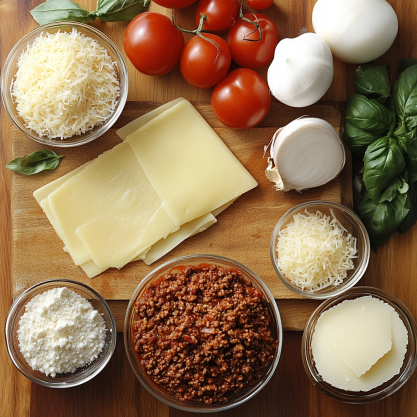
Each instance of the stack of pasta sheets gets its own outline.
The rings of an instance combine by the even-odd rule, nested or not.
[[[142,260],[150,264],[164,255],[187,238],[204,230],[216,222],[216,216],[242,194],[256,187],[257,183],[188,100],[179,98],[135,120],[117,132],[123,142],[93,160],[34,192],[34,196],[44,211],[55,230],[64,243],[64,249],[91,279],[109,268],[121,268],[131,261]]]

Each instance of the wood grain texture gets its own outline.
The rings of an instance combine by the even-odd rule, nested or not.
[[[231,206],[218,216],[218,222],[207,230],[188,239],[149,267],[142,261],[132,263],[119,270],[112,268],[90,280],[79,267],[75,266],[69,254],[63,251],[64,243],[60,240],[33,196],[33,191],[87,162],[121,142],[115,132],[120,127],[159,106],[162,102],[130,102],[115,126],[97,140],[83,146],[65,149],[61,152],[65,155],[57,169],[31,176],[13,175],[11,200],[13,217],[12,266],[13,295],[17,296],[25,289],[48,278],[68,278],[85,283],[96,290],[106,299],[129,300],[138,283],[155,268],[170,259],[191,254],[214,254],[224,256],[240,262],[258,274],[268,286],[275,298],[301,298],[287,288],[278,278],[271,263],[269,252],[269,241],[275,224],[285,212],[300,203],[312,200],[326,200],[351,205],[352,201],[351,175],[351,161],[349,157],[341,174],[328,184],[301,193],[294,191],[285,193],[276,191],[265,175],[267,159],[263,158],[264,146],[267,146],[276,130],[304,114],[324,118],[339,131],[341,118],[337,103],[323,103],[302,109],[291,108],[279,103],[273,103],[268,115],[259,127],[243,130],[226,129],[216,118],[208,102],[194,102],[195,107],[210,124],[228,147],[258,182],[258,186],[241,197]],[[12,139],[13,158],[30,153],[40,148],[38,144],[30,140],[17,128],[13,128]]]
[[[146,392],[135,379],[129,367],[120,338],[113,358],[102,374],[82,387],[66,390],[47,390],[31,383],[16,370],[8,356],[4,340],[4,328],[0,327],[0,369],[2,373],[0,388],[0,416],[11,417],[47,416],[86,417],[99,415],[103,417],[126,416],[152,417],[157,416],[165,417],[182,414],[161,404]],[[222,414],[226,416],[253,417],[279,416],[290,417],[417,417],[417,372],[402,389],[388,398],[377,403],[366,405],[349,405],[330,399],[309,383],[302,365],[300,351],[302,333],[298,332],[285,332],[282,355],[277,371],[268,385],[260,394],[243,406]],[[417,226],[403,235],[395,235],[379,249],[377,254],[372,253],[370,265],[361,284],[373,285],[388,291],[400,298],[417,318]],[[11,262],[12,213],[10,207],[11,173],[3,167],[12,158],[11,123],[2,105],[0,111],[0,294],[0,318],[3,325],[12,301]],[[194,101],[206,101],[210,99],[210,91],[194,89],[182,81],[178,67],[166,76],[153,78],[139,74],[128,61],[130,87],[128,99],[132,101],[167,101],[181,96]],[[415,29],[417,24],[417,2],[413,0],[388,0],[396,12],[399,20],[399,32],[392,48],[375,62],[390,63],[391,83],[396,79],[399,58],[410,57],[417,58],[417,42]],[[29,11],[43,0],[0,0],[0,59],[2,66],[9,52],[17,41],[30,30],[37,26],[30,16]],[[274,0],[274,5],[266,11],[278,27],[280,39],[287,37],[294,37],[306,31],[312,31],[311,13],[316,0]],[[334,81],[323,99],[329,101],[344,101],[348,94],[354,93],[353,76],[356,66],[342,63],[334,59]],[[123,54],[122,39],[127,23],[111,23],[95,22],[94,26],[105,32],[119,47]],[[177,19],[183,27],[193,28],[192,18],[195,10],[194,6],[177,13]],[[96,0],[77,0],[78,4],[90,10],[95,8]],[[170,14],[165,10],[152,3],[149,10]],[[257,70],[262,76],[266,76],[266,67]],[[288,300],[278,300],[279,307]]]

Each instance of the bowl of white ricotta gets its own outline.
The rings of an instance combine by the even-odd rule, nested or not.
[[[6,322],[5,331],[7,348],[11,359],[20,372],[32,381],[41,385],[53,388],[66,388],[79,385],[91,379],[103,370],[113,354],[116,344],[117,333],[114,319],[111,311],[105,300],[94,290],[79,282],[55,279],[36,284],[22,293],[11,306]]]

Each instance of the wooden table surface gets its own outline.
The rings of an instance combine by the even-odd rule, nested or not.
[[[3,167],[11,158],[11,121],[1,105],[0,176],[0,321],[1,325],[0,346],[0,415],[5,417],[32,416],[101,416],[180,417],[188,414],[168,407],[156,400],[142,388],[131,370],[126,357],[120,332],[115,354],[103,372],[90,382],[76,388],[52,390],[33,384],[16,370],[7,353],[3,332],[8,311],[12,303],[12,291],[10,281],[11,251],[11,224],[13,215],[10,205],[11,172]],[[310,383],[304,371],[301,359],[301,332],[285,332],[282,354],[278,367],[271,381],[255,398],[241,406],[220,415],[260,417],[274,415],[297,417],[302,416],[348,417],[353,416],[381,417],[386,416],[417,417],[417,372],[401,390],[390,397],[377,403],[365,405],[349,405],[337,402],[324,395]],[[395,295],[409,307],[413,315],[417,318],[417,225],[401,237],[397,233],[375,253],[372,253],[369,267],[360,284],[379,287]],[[128,100],[171,100],[180,96],[193,100],[210,100],[210,90],[199,90],[187,85],[181,77],[178,67],[165,76],[152,78],[140,74],[128,63],[130,84]],[[417,58],[417,2],[413,0],[389,0],[399,19],[399,33],[393,47],[377,63],[391,63],[391,79],[396,79],[399,59],[405,57]],[[18,40],[37,25],[28,12],[42,1],[0,0],[0,58],[2,67],[9,52]],[[276,22],[280,38],[294,37],[307,31],[312,31],[311,15],[315,0],[275,0],[274,5],[265,12]],[[323,100],[342,101],[353,92],[353,74],[356,66],[344,64],[334,59],[335,80]],[[95,22],[94,26],[105,32],[122,50],[122,39],[127,23],[109,23]],[[195,6],[177,12],[177,20],[183,27],[191,29]],[[78,0],[78,4],[90,10],[95,8],[96,0]],[[164,8],[151,4],[150,10],[170,14]],[[267,66],[258,71],[265,78]],[[307,311],[317,305],[313,302]],[[300,304],[302,310],[306,304]]]

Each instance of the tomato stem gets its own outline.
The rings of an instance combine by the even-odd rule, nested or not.
[[[217,54],[214,62],[216,62],[220,54],[220,50],[217,44],[203,35],[203,25],[205,20],[207,20],[207,16],[203,14],[201,14],[201,15],[198,28],[194,30],[189,30],[183,29],[180,27],[176,25],[174,15],[174,9],[172,9],[172,21],[175,27],[182,32],[195,34],[195,35],[200,37],[206,41],[214,45],[217,51]]]
[[[203,25],[205,20],[207,20],[207,16],[203,14],[201,16],[198,28],[194,30],[187,30],[180,27],[175,23],[175,18],[174,13],[175,9],[172,9],[172,21],[175,27],[182,32],[187,33],[189,33],[198,35],[199,33],[203,32]]]
[[[243,11],[243,5],[245,0],[241,0],[240,8],[239,13],[239,17],[243,20],[255,26],[255,29],[244,37],[244,41],[249,41],[256,42],[261,40],[263,35],[262,30],[260,27],[259,23],[257,23],[257,18],[254,14],[256,22],[252,21],[244,16]],[[255,31],[259,30],[259,38],[257,39],[247,39],[247,36],[251,36]]]

